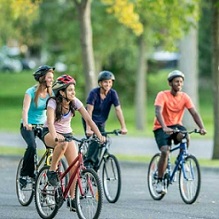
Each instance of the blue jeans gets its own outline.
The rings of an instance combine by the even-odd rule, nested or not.
[[[27,146],[26,150],[24,154],[23,161],[23,165],[21,171],[21,176],[27,176],[34,177],[34,156],[36,153],[36,134],[34,130],[26,130],[26,128],[22,126],[24,125],[22,124],[21,123],[20,131],[23,138],[27,144]]]

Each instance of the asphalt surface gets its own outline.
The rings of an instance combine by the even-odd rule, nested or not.
[[[104,199],[101,214],[99,219],[177,219],[219,219],[219,194],[218,190],[219,180],[219,171],[201,170],[202,176],[201,190],[198,199],[194,204],[190,205],[185,204],[180,197],[178,181],[170,185],[167,195],[160,201],[154,201],[150,196],[147,185],[147,164],[139,163],[129,163],[120,162],[122,178],[122,188],[119,200],[114,204],[108,203],[104,197]],[[17,200],[15,186],[15,181],[16,171],[19,159],[15,157],[0,157],[0,207],[0,219],[36,219],[40,218],[36,210],[34,199],[29,206],[25,207],[21,206]],[[56,219],[64,219],[68,218],[77,219],[76,213],[71,212],[66,208],[66,201],[57,213]]]

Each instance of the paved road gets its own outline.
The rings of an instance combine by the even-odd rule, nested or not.
[[[202,170],[202,185],[200,194],[196,203],[192,205],[186,205],[182,200],[179,194],[178,184],[176,183],[170,186],[168,193],[164,199],[160,201],[154,201],[150,196],[147,187],[146,177],[147,173],[147,164],[131,163],[120,163],[122,172],[122,189],[119,201],[115,204],[110,204],[104,199],[102,211],[99,219],[177,219],[219,219],[219,194],[218,190],[219,180],[219,170],[210,171]],[[15,179],[16,169],[18,162],[18,158],[14,158],[2,157],[0,156],[0,206],[0,218],[5,219],[38,219],[39,217],[36,211],[34,201],[27,207],[23,207],[18,203],[15,190]],[[77,214],[70,212],[66,207],[65,202],[55,218],[57,219],[70,218],[77,219]]]
[[[143,137],[136,137],[124,136],[120,135],[122,136],[112,137],[112,139],[113,143],[111,148],[111,152],[115,154],[136,155],[152,155],[159,151],[158,150],[155,142],[153,138]],[[209,159],[212,157],[213,147],[213,141],[210,139],[206,139],[204,136],[203,138],[195,139],[196,138],[191,138],[191,142],[190,153],[194,154],[197,158],[205,158]],[[2,146],[17,147],[21,147],[25,148],[26,146],[25,142],[19,134],[12,134],[4,132],[1,132],[0,135],[0,147]],[[38,142],[39,148],[45,148],[40,140],[36,141]],[[81,136],[77,136],[75,137],[79,137]]]

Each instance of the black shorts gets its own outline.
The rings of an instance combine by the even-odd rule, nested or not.
[[[162,128],[160,128],[155,130],[154,129],[154,134],[157,145],[159,149],[163,146],[167,146],[165,145],[171,146],[172,142],[173,139],[175,145],[176,144],[180,143],[181,142],[177,141],[176,137],[177,133],[174,133],[170,135],[165,133]],[[180,130],[186,131],[186,128],[184,126],[178,125],[174,125],[172,126],[168,126],[169,128],[176,129],[176,128]]]
[[[48,127],[43,127],[42,136],[42,140],[46,146],[48,145],[46,145],[44,140],[45,134],[46,136],[49,132],[49,131]],[[72,137],[72,133],[64,133],[66,134],[62,133],[58,133],[64,136],[65,137]]]

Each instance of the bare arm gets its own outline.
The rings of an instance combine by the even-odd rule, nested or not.
[[[87,111],[91,118],[92,118],[92,115],[94,107],[93,105],[87,104]],[[86,124],[86,131],[87,135],[92,135],[93,133],[92,129],[91,128],[87,122]]]
[[[27,94],[25,94],[23,102],[22,117],[23,122],[23,126],[28,130],[32,130],[32,125],[30,124],[28,124],[28,113],[30,106],[31,101],[31,97]]]
[[[121,132],[122,134],[126,134],[127,133],[127,129],[126,126],[125,121],[122,110],[120,105],[116,107],[115,108],[116,115],[120,123],[121,128]]]
[[[200,130],[200,134],[204,135],[205,134],[207,133],[204,127],[204,125],[200,115],[198,113],[195,108],[190,108],[192,109],[188,109],[195,122],[198,126]]]
[[[49,107],[47,107],[47,120],[49,132],[50,133],[53,140],[55,141],[55,138],[57,138],[57,135],[54,124],[55,118],[55,110],[53,108]]]
[[[162,127],[163,131],[168,134],[172,134],[173,130],[170,128],[168,128],[164,121],[164,119],[162,113],[162,108],[161,106],[157,106],[156,104],[155,109],[155,115],[158,121]]]
[[[93,121],[87,110],[83,107],[82,106],[79,110],[79,111],[86,123],[90,128],[97,136],[100,140],[102,142],[106,141],[105,140],[105,137],[102,136],[98,128],[94,122]]]

